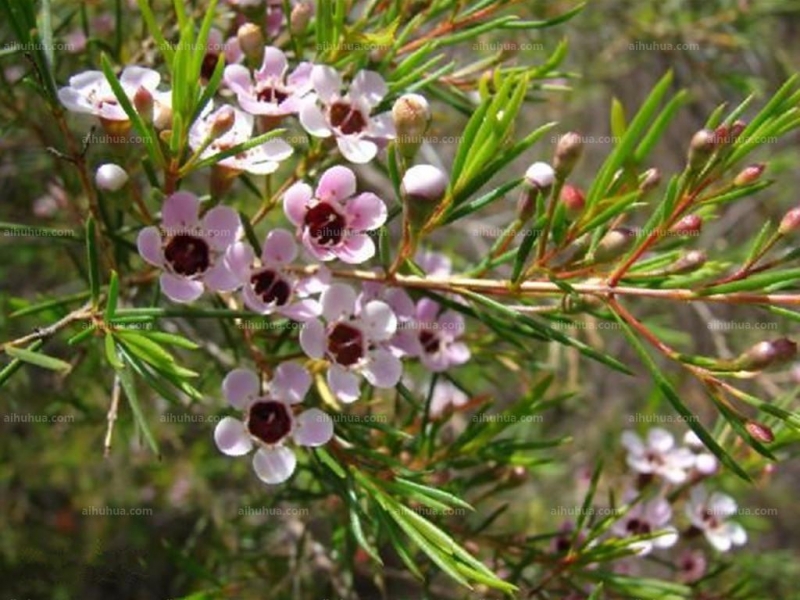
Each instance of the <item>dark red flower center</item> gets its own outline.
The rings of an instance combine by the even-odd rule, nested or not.
[[[186,276],[192,276],[206,271],[210,264],[210,250],[208,244],[201,238],[186,234],[181,234],[173,236],[166,246],[164,253],[166,259],[170,264],[175,273]]]
[[[637,518],[631,518],[627,523],[626,528],[629,533],[636,535],[643,535],[651,533],[651,528],[648,522],[644,520]]]
[[[311,236],[317,244],[325,246],[337,246],[345,236],[346,223],[345,219],[334,207],[327,203],[320,203],[306,211],[304,221],[305,225],[308,229]]]
[[[266,86],[259,89],[257,93],[257,99],[262,102],[266,102],[275,104],[279,104],[286,100],[290,95],[277,86]]]
[[[276,444],[289,434],[292,428],[292,418],[288,406],[282,402],[269,400],[255,402],[250,408],[247,423],[248,430],[250,434],[267,444]]]
[[[360,110],[354,107],[349,102],[339,101],[332,104],[329,109],[329,117],[332,125],[346,135],[357,134],[363,132],[367,125],[367,120]]]
[[[270,269],[266,269],[251,275],[250,281],[256,294],[260,297],[263,302],[267,304],[274,304],[278,306],[284,306],[288,302],[292,289],[290,283],[285,280],[281,275]]]
[[[213,75],[216,68],[218,62],[219,54],[211,52],[205,54],[201,67],[201,77],[207,81],[211,79]]]
[[[329,331],[327,343],[328,352],[336,363],[345,366],[351,366],[356,364],[364,355],[364,338],[362,332],[357,328],[351,325],[344,323],[338,323]]]
[[[439,337],[436,333],[428,331],[422,331],[419,335],[419,340],[425,352],[429,354],[437,353],[441,346],[441,341]]]

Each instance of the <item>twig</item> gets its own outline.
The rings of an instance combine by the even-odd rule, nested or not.
[[[119,375],[116,375],[113,383],[111,404],[107,416],[108,424],[104,442],[104,457],[108,458],[110,454],[114,425],[117,419],[118,410],[121,393],[121,388]]]

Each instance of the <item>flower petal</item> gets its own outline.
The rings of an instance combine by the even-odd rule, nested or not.
[[[293,320],[300,322],[304,322],[317,318],[322,315],[321,305],[317,300],[311,299],[302,299],[288,306],[281,308],[280,313]]]
[[[402,375],[402,364],[400,360],[389,351],[381,348],[378,348],[371,353],[370,360],[364,369],[364,377],[374,386],[380,388],[391,388],[397,385]]]
[[[291,404],[295,404],[303,401],[311,385],[311,377],[307,369],[298,363],[294,362],[284,362],[277,367],[270,383],[270,391],[277,398],[285,401]]]
[[[320,178],[316,191],[316,196],[319,200],[327,202],[342,202],[355,194],[356,190],[356,178],[354,172],[349,168],[342,166],[335,166],[326,170]]]
[[[318,137],[329,137],[333,134],[322,109],[316,104],[316,97],[311,94],[302,104],[298,112],[299,119],[302,126],[309,134]]]
[[[283,201],[284,211],[287,217],[294,225],[299,226],[303,224],[308,205],[313,196],[312,188],[307,184],[299,182],[292,185],[284,194]]]
[[[350,87],[350,97],[356,100],[361,100],[367,103],[371,107],[377,106],[389,91],[386,83],[378,72],[367,70],[361,70],[356,75]]]
[[[224,261],[220,261],[203,275],[203,281],[208,289],[218,292],[229,292],[238,289],[241,285],[241,281],[228,267]]]
[[[647,443],[648,447],[658,452],[665,453],[672,449],[674,445],[674,438],[671,433],[670,433],[664,429],[656,427],[649,431],[647,437]]]
[[[296,443],[303,446],[316,447],[324,445],[333,437],[334,429],[333,421],[328,414],[316,408],[312,408],[302,413],[297,417],[293,437]]]
[[[253,84],[250,72],[244,65],[233,64],[225,67],[223,79],[225,83],[232,91],[238,95],[243,95],[252,93]]]
[[[299,341],[304,352],[311,358],[319,359],[323,357],[325,353],[325,345],[326,339],[324,326],[321,321],[314,319],[305,323],[300,332]]]
[[[351,162],[358,164],[365,164],[371,161],[377,154],[378,149],[377,145],[373,142],[353,136],[343,136],[337,138],[337,146],[344,157]]]
[[[334,364],[329,367],[327,374],[327,382],[330,389],[339,400],[345,403],[351,403],[358,399],[360,395],[360,378],[355,374],[345,369],[339,365]]]
[[[291,449],[284,446],[278,446],[270,448],[261,448],[254,454],[253,461],[253,467],[258,477],[265,483],[273,485],[282,483],[289,479],[295,470],[297,461],[294,453]]]
[[[376,229],[385,223],[388,213],[387,208],[383,200],[373,193],[365,192],[351,199],[347,204],[345,208],[345,212],[349,219],[349,224],[351,228],[360,231],[368,231]]]
[[[260,382],[257,374],[250,369],[240,368],[229,372],[224,379],[222,385],[223,393],[230,405],[238,409],[243,410],[260,394]]]
[[[311,81],[315,91],[323,102],[328,103],[337,96],[338,96],[342,87],[342,80],[340,74],[332,67],[325,65],[315,65],[311,72]]]
[[[272,229],[266,237],[263,247],[262,254],[262,261],[266,264],[271,264],[280,266],[288,264],[295,260],[298,250],[294,237],[291,233],[283,229]]]
[[[221,251],[227,249],[230,245],[234,243],[241,232],[242,228],[240,217],[232,208],[225,206],[217,206],[208,211],[203,219],[203,226],[206,239],[213,248]]]
[[[170,274],[165,272],[160,275],[160,285],[162,290],[167,297],[174,302],[179,303],[190,303],[197,299],[202,295],[204,288],[202,281],[192,280]]]
[[[225,255],[225,262],[231,272],[243,283],[248,281],[250,271],[254,262],[255,254],[253,248],[248,244],[244,242],[236,242],[229,247]]]
[[[341,247],[337,249],[336,253],[339,259],[349,264],[359,264],[368,260],[374,256],[376,252],[375,244],[369,235],[361,233],[358,233],[349,235]]]
[[[231,456],[241,456],[251,451],[253,446],[253,442],[249,435],[243,422],[232,417],[224,417],[216,426],[214,432],[214,440],[219,450],[225,454]]]
[[[396,316],[389,305],[382,301],[375,301],[367,302],[359,316],[362,330],[371,340],[378,341],[385,341],[392,337],[397,329],[398,322]]]
[[[322,306],[322,313],[326,320],[330,321],[334,321],[353,314],[356,298],[356,292],[351,286],[340,283],[332,285],[322,293],[320,299]]]
[[[157,227],[152,226],[142,229],[137,237],[137,246],[139,253],[145,261],[155,266],[161,267],[164,263],[161,235]]]
[[[176,233],[185,232],[186,229],[193,229],[198,225],[199,217],[199,199],[194,194],[184,191],[180,191],[173,194],[166,199],[162,211],[162,222],[165,229],[176,229],[181,231],[175,232],[169,232],[170,236]]]
[[[275,47],[269,46],[264,48],[264,56],[262,64],[255,76],[259,79],[265,79],[271,77],[278,78],[282,78],[284,73],[287,68],[287,60],[285,54],[279,49]]]

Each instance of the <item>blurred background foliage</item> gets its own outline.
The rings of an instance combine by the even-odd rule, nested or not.
[[[79,361],[82,351],[53,341],[51,353],[79,364],[68,378],[33,368],[24,369],[0,395],[0,588],[6,598],[150,600],[182,597],[207,588],[220,589],[208,598],[335,598],[346,592],[348,563],[355,568],[355,586],[367,599],[380,597],[364,567],[368,558],[350,548],[339,526],[347,520],[335,497],[324,495],[303,504],[309,512],[295,516],[242,514],[242,508],[293,507],[299,500],[292,484],[267,491],[252,475],[248,461],[231,461],[219,455],[212,442],[213,416],[223,414],[218,391],[222,371],[216,362],[180,351],[182,361],[203,373],[196,386],[207,394],[204,401],[190,407],[172,406],[152,396],[148,404],[163,456],[157,461],[147,449],[126,408],[121,411],[110,456],[102,456],[112,376],[96,354]],[[548,82],[521,117],[517,130],[524,133],[550,120],[597,140],[609,135],[609,107],[614,97],[632,112],[667,69],[675,72],[674,89],[688,89],[691,99],[654,153],[655,165],[667,173],[682,167],[689,139],[721,101],[736,104],[752,91],[764,98],[800,67],[800,2],[789,0],[593,0],[568,24],[534,33],[512,32],[485,38],[484,43],[534,44],[534,49],[507,50],[511,63],[534,64],[547,58],[562,38],[570,43],[562,77]],[[498,530],[534,534],[554,532],[562,520],[551,515],[554,504],[579,506],[593,462],[600,455],[608,462],[602,490],[613,488],[624,468],[618,433],[629,425],[624,414],[666,411],[644,377],[624,379],[562,347],[543,347],[537,370],[559,373],[555,392],[574,394],[519,434],[532,439],[570,436],[522,487],[493,496],[481,512],[511,500],[511,507],[497,523]],[[79,189],[71,168],[45,150],[63,144],[44,107],[17,79],[27,65],[19,53],[0,54],[0,221],[71,230],[75,226],[59,198],[61,184],[69,194]],[[763,474],[754,487],[734,482],[726,489],[744,506],[774,508],[777,516],[739,518],[751,534],[749,544],[732,558],[733,571],[750,579],[750,598],[793,599],[800,589],[800,512],[795,508],[800,468],[789,461]],[[70,294],[84,289],[73,275],[85,258],[79,230],[71,237],[16,237],[0,232],[0,339],[10,339],[60,315],[54,311],[31,318],[11,318],[20,298]],[[770,159],[768,175],[781,183],[733,208],[705,232],[698,245],[725,249],[747,240],[767,217],[776,220],[797,201],[798,151],[796,136],[762,150]],[[704,325],[710,317],[691,308],[649,304],[650,318],[698,353],[729,346],[732,356],[764,335],[752,330],[714,334]],[[500,361],[488,350],[475,358],[483,368],[463,373],[464,383],[501,399],[514,392],[508,378],[527,382],[529,366]],[[97,50],[115,43],[112,20],[110,32],[100,32],[84,54],[57,54],[59,85],[77,71],[97,65]],[[618,332],[587,329],[577,333],[627,361],[634,360]],[[590,142],[574,179],[586,185],[612,145]],[[572,1],[531,1],[518,9],[523,17],[540,18],[557,15],[575,6]],[[451,230],[437,241],[455,253],[477,256],[487,249]],[[61,39],[82,18],[72,2],[53,2]],[[387,573],[397,572],[389,598],[420,597],[416,586],[401,575],[396,561],[388,560]],[[224,344],[223,333],[214,324],[177,324],[188,336]],[[431,135],[458,135],[463,117],[436,113]],[[151,514],[102,516],[85,514],[91,507],[145,509]],[[708,417],[697,389],[687,381],[680,388],[689,405]],[[54,415],[68,422],[8,422],[9,414]],[[144,30],[136,12],[123,6],[127,31],[132,40]],[[90,18],[113,12],[115,2],[83,2]],[[795,383],[791,372],[766,379],[767,392]],[[472,597],[447,584],[432,589],[431,597]],[[486,223],[505,225],[512,216],[512,208],[486,216]],[[526,158],[547,160],[553,150],[545,141]],[[481,54],[481,47],[451,48],[452,56]],[[0,40],[11,41],[7,25],[0,22]],[[462,517],[453,515],[444,522],[455,529]],[[714,318],[733,319],[725,310],[715,309]],[[436,147],[446,160],[452,149]],[[90,148],[90,164],[100,151]],[[739,308],[736,320],[748,318]]]

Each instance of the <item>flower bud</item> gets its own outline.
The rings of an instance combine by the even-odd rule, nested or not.
[[[730,127],[729,131],[729,135],[732,140],[736,141],[747,126],[747,122],[740,120],[736,120]]]
[[[95,179],[97,186],[103,190],[113,192],[120,190],[127,182],[129,177],[125,170],[113,163],[108,163],[99,167],[96,172]]]
[[[797,351],[797,344],[786,338],[781,338],[771,341],[763,341],[753,346],[746,352],[738,357],[734,362],[739,369],[749,371],[759,371],[782,363],[795,358]]]
[[[752,420],[748,420],[745,424],[745,429],[756,441],[763,443],[772,443],[774,440],[774,434],[770,427],[762,423]]]
[[[728,126],[723,124],[714,129],[715,145],[720,146],[726,144],[732,141],[730,137],[730,130]]]
[[[745,186],[753,183],[759,179],[767,166],[763,164],[754,164],[746,167],[735,177],[733,184],[738,187]]]
[[[534,162],[527,170],[525,174],[525,179],[527,183],[544,193],[552,186],[555,180],[555,171],[549,164],[542,162]]]
[[[396,131],[398,148],[402,156],[408,160],[412,159],[418,150],[423,140],[422,139],[429,126],[431,118],[431,112],[427,100],[419,94],[404,94],[393,104],[392,115]]]
[[[779,225],[778,231],[780,235],[785,235],[796,232],[800,227],[800,207],[796,207],[787,212],[781,221]]]
[[[132,102],[137,112],[146,123],[152,123],[154,111],[154,100],[151,92],[142,86],[140,86],[136,91],[133,96]]]
[[[560,179],[565,179],[571,172],[582,154],[583,144],[581,136],[574,132],[568,132],[560,138],[556,147],[553,164],[555,171]]]
[[[222,136],[231,130],[234,125],[236,117],[234,109],[231,106],[227,105],[220,109],[216,114],[210,128],[209,135],[211,139],[216,139]]]
[[[715,132],[707,129],[703,129],[694,134],[691,141],[688,156],[688,166],[690,170],[694,171],[703,167],[713,153],[716,147],[716,136]]]
[[[703,222],[702,218],[694,214],[686,215],[681,219],[669,230],[671,234],[684,236],[699,235],[702,229]]]
[[[237,38],[241,50],[246,57],[255,64],[260,64],[263,57],[265,42],[263,34],[261,30],[257,25],[248,22],[239,27],[237,34]]]
[[[438,206],[445,194],[449,181],[447,175],[435,166],[424,164],[411,167],[404,175],[401,185],[401,190],[404,196],[407,219],[412,229],[421,228]]]
[[[638,189],[644,194],[654,189],[661,183],[661,174],[659,170],[655,168],[651,168],[646,171]]]
[[[583,210],[585,206],[585,196],[582,190],[578,187],[567,184],[561,190],[560,199],[564,206],[568,217],[573,219],[579,215]]]
[[[669,269],[670,274],[680,274],[694,271],[702,267],[707,260],[707,256],[705,252],[697,250],[692,250],[681,256]]]
[[[305,32],[313,13],[313,7],[309,2],[303,1],[294,6],[291,12],[290,19],[290,30],[293,35],[299,35]]]
[[[594,256],[595,262],[606,262],[614,259],[622,255],[631,247],[636,236],[635,232],[628,228],[619,227],[611,230],[602,238],[595,251]]]

